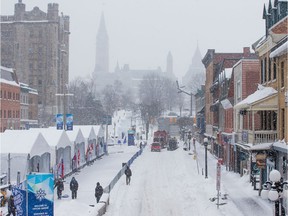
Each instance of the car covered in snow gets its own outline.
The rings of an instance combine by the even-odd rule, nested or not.
[[[151,145],[151,151],[156,151],[160,152],[161,150],[161,144],[158,142],[153,142]]]

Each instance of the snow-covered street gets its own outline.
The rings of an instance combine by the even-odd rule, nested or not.
[[[198,144],[197,147],[199,158],[199,175],[197,169],[197,164],[192,155],[189,154],[180,147],[175,151],[166,151],[166,149],[159,153],[151,152],[148,145],[144,152],[131,166],[133,174],[130,186],[125,185],[125,177],[123,176],[112,191],[110,195],[110,204],[105,215],[112,216],[125,215],[130,216],[140,215],[144,216],[179,215],[214,215],[232,215],[236,216],[240,215],[267,216],[273,215],[272,210],[272,204],[262,200],[258,195],[258,191],[254,191],[248,180],[248,176],[240,177],[234,173],[226,172],[224,167],[222,167],[221,197],[219,209],[217,210],[216,202],[209,201],[217,195],[215,178],[216,174],[216,161],[208,152],[208,171],[209,175],[207,180],[202,173],[202,169],[204,166],[204,148]],[[228,194],[227,199],[222,199],[224,194]]]

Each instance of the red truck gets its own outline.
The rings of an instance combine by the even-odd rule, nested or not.
[[[165,130],[161,131],[157,130],[159,131],[155,131],[154,134],[153,138],[153,142],[158,142],[160,143],[162,148],[166,147],[167,146],[168,138],[168,134]]]

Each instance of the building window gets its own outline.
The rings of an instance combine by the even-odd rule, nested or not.
[[[15,100],[15,92],[13,92],[13,100]]]
[[[236,90],[237,94],[237,99],[241,99],[241,84],[240,80],[238,81],[237,82]]]
[[[265,56],[264,61],[264,72],[263,70],[264,74],[263,78],[265,78],[263,80],[264,84],[267,80],[267,71],[266,67],[267,63],[267,59]]]
[[[272,59],[268,58],[268,80],[269,82],[272,78],[271,77],[271,60]]]
[[[273,64],[273,79],[276,79],[277,77],[276,78],[277,74],[277,67],[276,60],[274,57]]]
[[[281,111],[282,117],[281,115],[282,119],[281,121],[282,123],[281,127],[282,131],[282,132],[280,140],[284,139],[285,137],[284,138],[285,130],[285,110],[283,109],[281,109]]]
[[[2,98],[2,90],[0,90],[0,98]]]
[[[284,87],[284,61],[281,62],[280,74],[281,72],[280,79],[281,83],[281,87]]]
[[[4,89],[4,97],[6,100],[6,91]]]
[[[6,110],[4,110],[4,118],[6,118]]]

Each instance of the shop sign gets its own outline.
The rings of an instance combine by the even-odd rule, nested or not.
[[[257,154],[256,157],[256,163],[258,167],[259,168],[264,169],[266,166],[266,156],[267,158],[266,154],[260,153],[261,154]]]

